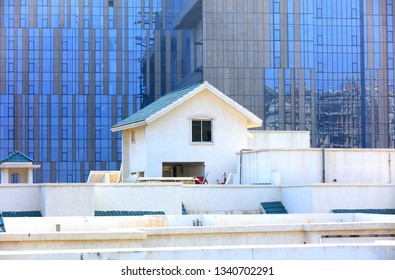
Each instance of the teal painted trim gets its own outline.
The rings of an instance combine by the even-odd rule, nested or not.
[[[354,213],[373,214],[380,214],[391,215],[395,215],[395,209],[331,209],[332,213]]]
[[[95,211],[94,216],[136,216],[155,215],[165,215],[165,212],[161,211],[117,211],[113,210],[115,211]]]
[[[265,211],[266,214],[288,214],[288,213],[281,201],[277,201],[273,202],[262,202],[261,205]]]
[[[42,217],[42,215],[40,211],[4,211],[3,213],[3,217]]]
[[[0,232],[6,232],[6,231],[3,218],[2,212],[0,210]]]

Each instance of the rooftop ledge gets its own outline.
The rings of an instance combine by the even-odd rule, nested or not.
[[[77,241],[110,240],[131,240],[129,239],[139,240],[146,239],[147,235],[144,231],[133,229],[126,230],[100,231],[75,231],[53,232],[26,233],[0,233],[0,242],[26,241]]]

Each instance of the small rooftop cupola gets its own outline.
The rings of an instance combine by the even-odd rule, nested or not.
[[[30,158],[22,153],[18,151],[16,151],[7,156],[8,157],[0,162],[1,178],[1,184],[20,183],[26,183],[30,184],[33,183],[33,170],[42,167],[39,165],[33,165],[34,161]]]

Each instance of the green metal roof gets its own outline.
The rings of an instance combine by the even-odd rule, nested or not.
[[[112,128],[115,128],[140,122],[145,121],[145,120],[161,110],[169,106],[198,87],[203,84],[199,83],[191,86],[180,89],[169,93],[158,99],[144,108],[128,117],[114,125]]]
[[[114,210],[110,211],[95,211],[94,214],[96,216],[136,216],[155,215],[165,215],[165,212],[161,211],[117,211]]]
[[[33,160],[24,154],[18,151],[11,153],[7,158],[0,162],[34,162]]]
[[[4,224],[3,215],[1,211],[0,212],[0,232],[6,232],[5,226]]]
[[[266,214],[288,214],[288,213],[281,201],[277,201],[273,202],[262,202],[261,205],[265,211]]]
[[[42,217],[42,215],[40,211],[3,211],[2,214],[3,217]]]
[[[334,213],[356,213],[373,214],[380,214],[395,215],[395,209],[332,209],[331,211]]]

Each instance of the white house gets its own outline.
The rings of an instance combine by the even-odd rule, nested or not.
[[[237,152],[248,147],[249,139],[248,129],[260,127],[262,120],[211,85],[206,82],[175,91],[167,94],[141,110],[116,124],[110,129],[114,132],[122,131],[122,177],[124,181],[132,174],[137,174],[141,177],[191,177],[206,176],[209,183],[223,182],[224,173],[228,174],[237,172]]]

